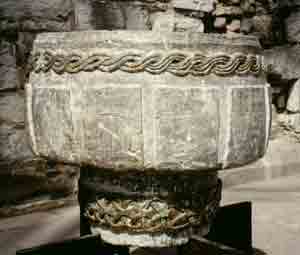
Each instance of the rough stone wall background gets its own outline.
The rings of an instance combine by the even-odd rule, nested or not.
[[[74,195],[77,189],[78,167],[49,162],[34,156],[28,143],[25,116],[25,108],[24,85],[28,77],[27,64],[33,41],[37,33],[81,30],[120,29],[170,31],[192,31],[210,33],[226,33],[232,36],[239,34],[249,34],[258,36],[264,49],[265,61],[274,66],[268,78],[273,88],[273,131],[270,144],[270,149],[265,158],[253,166],[265,175],[270,177],[269,170],[278,167],[280,173],[285,168],[289,168],[289,161],[293,167],[297,166],[297,154],[291,152],[300,152],[300,35],[300,0],[294,0],[142,0],[138,1],[126,0],[36,0],[1,0],[0,5],[0,140],[0,208],[7,208],[11,205],[29,203],[33,201],[58,201],[54,198],[61,198]],[[246,181],[247,177],[243,177],[239,174],[231,177],[231,170],[223,174],[228,183]],[[4,210],[6,214],[10,214],[11,210]],[[280,163],[278,157],[283,159]],[[284,158],[283,154],[289,156]]]
[[[76,192],[78,171],[77,167],[70,166],[48,162],[44,159],[36,158],[31,150],[26,129],[24,85],[28,77],[27,62],[32,46],[33,41],[37,33],[48,31],[71,31],[75,24],[75,20],[73,2],[69,0],[53,0],[49,1],[43,0],[28,0],[20,1],[2,0],[0,3],[0,208],[0,216],[5,216],[11,214],[18,213],[18,210],[9,210],[9,207],[18,204],[28,204],[20,210],[23,211],[30,210],[30,207],[34,207],[34,202],[46,201],[50,203],[57,204],[57,198],[68,197]],[[41,203],[39,207],[43,207]]]

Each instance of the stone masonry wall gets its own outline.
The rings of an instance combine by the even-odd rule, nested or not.
[[[24,84],[28,77],[27,63],[33,41],[37,33],[48,31],[71,31],[75,23],[73,3],[69,0],[53,0],[49,1],[43,0],[25,0],[21,1],[1,0],[0,6],[0,126],[0,216],[4,216],[19,213],[18,207],[13,207],[19,204],[24,204],[20,212],[29,211],[33,208],[62,204],[56,199],[72,196],[76,190],[77,185],[78,167],[69,166],[51,162],[35,157],[32,152],[28,140],[26,126]]]
[[[65,197],[74,196],[77,190],[78,167],[51,162],[35,157],[32,152],[28,143],[26,125],[24,114],[25,108],[24,85],[28,77],[27,64],[33,41],[37,33],[82,30],[120,29],[170,31],[190,31],[210,33],[226,33],[230,36],[237,34],[249,34],[257,36],[265,50],[266,63],[272,64],[273,68],[268,78],[273,88],[273,131],[269,152],[256,168],[263,172],[277,160],[278,154],[288,154],[290,159],[279,163],[281,169],[290,167],[288,162],[292,161],[294,169],[299,163],[297,159],[297,153],[294,159],[290,151],[300,151],[300,42],[300,0],[156,0],[142,0],[138,1],[126,0],[29,0],[19,1],[15,0],[0,0],[0,141],[0,216],[12,214],[11,206],[19,204],[28,205],[27,210],[44,206],[33,206],[34,201],[47,203],[58,201]],[[229,171],[223,174],[225,183],[240,182],[244,177],[229,178],[231,175]]]

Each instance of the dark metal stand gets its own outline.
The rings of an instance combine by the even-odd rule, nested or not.
[[[210,232],[207,236],[203,237],[194,236],[188,244],[181,246],[177,248],[177,255],[187,255],[196,254],[217,255],[221,254],[234,255],[253,255],[252,242],[251,203],[249,202],[244,202],[222,207],[221,207],[213,224]],[[16,255],[56,255],[75,254],[98,255],[126,255],[130,253],[128,247],[122,246],[114,246],[102,242],[99,236],[91,235],[86,235],[79,238],[45,245],[24,250],[17,251]],[[159,255],[164,254],[160,252]]]

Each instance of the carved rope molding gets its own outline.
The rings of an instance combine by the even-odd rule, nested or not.
[[[203,76],[213,74],[220,76],[239,75],[260,75],[264,70],[261,57],[257,55],[238,53],[230,55],[222,54],[214,56],[205,56],[199,53],[189,54],[181,52],[170,52],[166,53],[158,52],[143,53],[125,52],[120,54],[112,55],[105,53],[97,53],[87,56],[73,53],[69,54],[57,54],[50,51],[35,52],[31,58],[30,65],[32,70],[37,73],[53,71],[57,74],[87,72],[97,71],[106,72],[114,72],[120,70],[129,73],[135,73],[146,72],[155,75],[167,72],[177,76],[184,76],[188,75],[199,76]]]
[[[92,226],[110,228],[116,231],[126,231],[130,233],[142,233],[177,232],[192,227],[202,227],[211,223],[215,216],[221,199],[221,183],[219,182],[215,187],[211,189],[205,194],[201,195],[202,201],[198,201],[199,205],[197,211],[187,208],[177,208],[158,198],[147,199],[139,201],[127,199],[123,200],[118,199],[114,200],[109,200],[105,198],[98,199],[95,203],[90,203],[86,209],[84,214]]]

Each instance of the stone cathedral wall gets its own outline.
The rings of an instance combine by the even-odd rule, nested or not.
[[[265,157],[252,165],[222,173],[225,186],[254,180],[270,178],[283,175],[295,174],[300,166],[299,154],[300,148],[300,0],[156,0],[127,1],[103,0],[0,0],[0,217],[15,214],[58,206],[75,201],[77,191],[78,167],[45,160],[34,156],[28,142],[25,108],[24,85],[28,78],[28,60],[34,39],[38,33],[83,30],[117,29],[171,31],[191,31],[209,33],[227,33],[230,37],[239,34],[248,34],[257,36],[262,44],[266,63],[273,66],[267,78],[272,87],[273,114],[272,133],[269,150]]]

